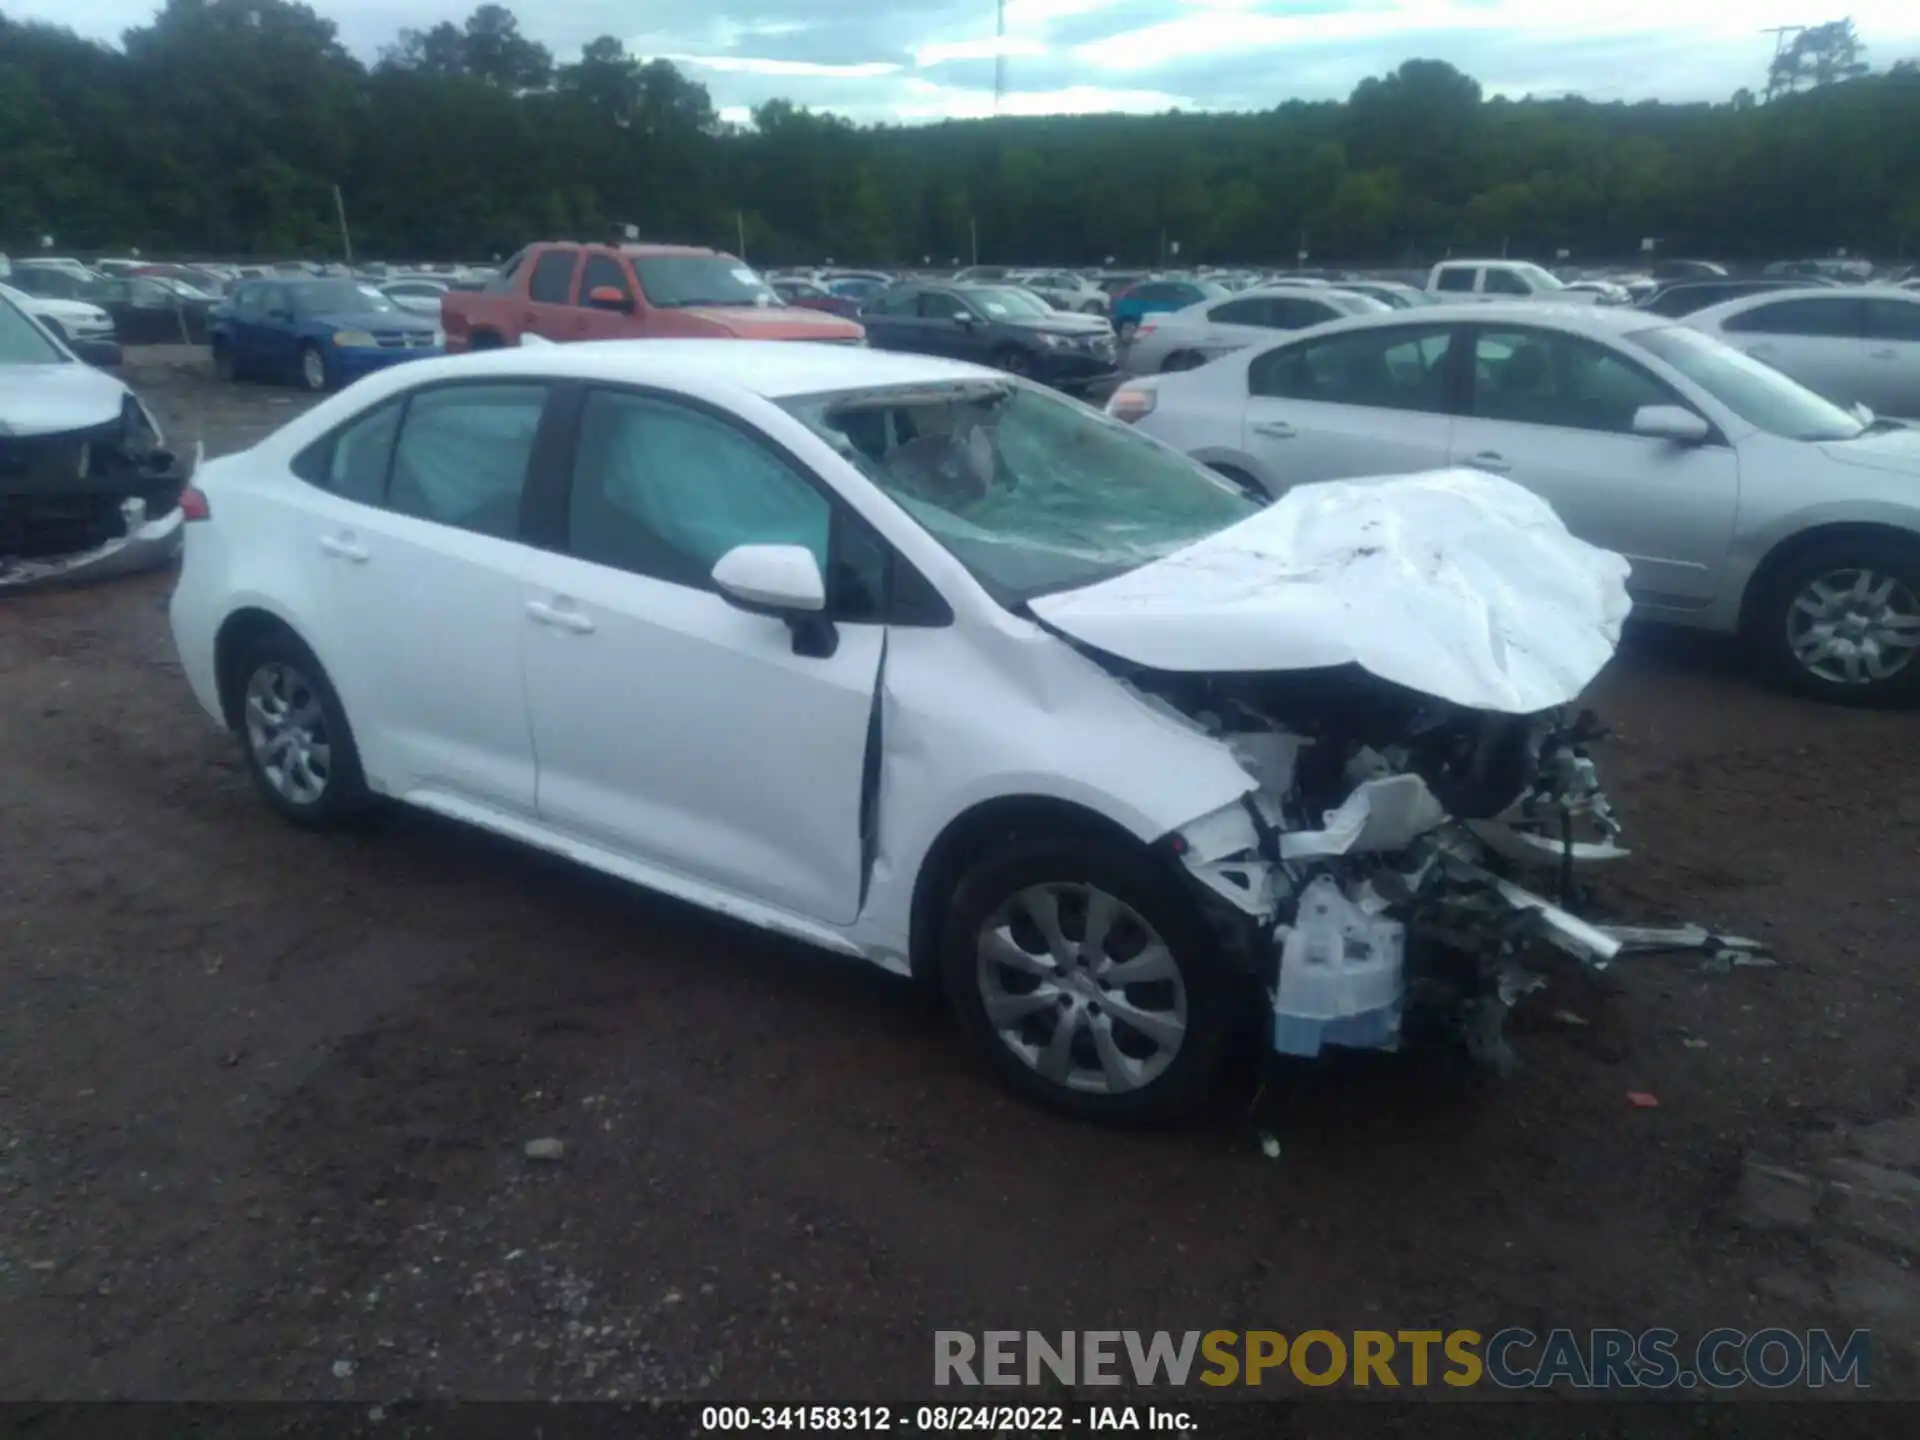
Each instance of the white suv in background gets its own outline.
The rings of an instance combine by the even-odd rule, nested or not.
[[[1430,272],[1426,287],[1430,294],[1456,301],[1530,299],[1571,304],[1595,304],[1602,298],[1594,291],[1572,289],[1544,268],[1530,262],[1503,260],[1448,260],[1437,263]]]

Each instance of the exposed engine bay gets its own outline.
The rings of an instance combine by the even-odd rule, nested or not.
[[[1624,938],[1577,915],[1583,871],[1627,855],[1588,748],[1603,732],[1591,712],[1564,706],[1523,716],[1476,710],[1428,697],[1348,666],[1334,670],[1239,676],[1129,672],[1128,683],[1228,744],[1258,786],[1239,806],[1202,818],[1173,837],[1174,851],[1199,885],[1258,926],[1268,943],[1250,947],[1250,961],[1273,1006],[1273,1049],[1309,1057],[1330,1046],[1392,1049],[1416,1035],[1457,1036],[1481,1062],[1503,1071],[1514,1062],[1503,1035],[1507,1016],[1519,997],[1544,985],[1539,962],[1552,951],[1578,965],[1600,970],[1629,946]],[[1696,947],[1753,945],[1696,931]]]
[[[180,520],[177,507],[186,479],[174,455],[166,449],[158,424],[137,398],[126,392],[116,414],[100,423],[23,434],[0,422],[0,587],[125,571],[164,561],[178,546]]]

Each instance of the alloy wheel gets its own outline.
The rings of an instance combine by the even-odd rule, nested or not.
[[[324,798],[332,773],[331,745],[323,706],[311,682],[295,668],[281,661],[261,665],[252,675],[245,693],[243,715],[247,744],[254,763],[269,786],[289,803],[309,808]]]
[[[1186,1041],[1188,1018],[1187,988],[1178,961],[1155,928],[1123,900],[1089,883],[1053,883],[1022,888],[987,918],[977,936],[977,981],[988,1024],[1011,1053],[1050,1083],[1080,1093],[1118,1095],[1150,1085],[1168,1069]]]
[[[1787,643],[1796,662],[1808,673],[1828,683],[1850,687],[1884,683],[1910,666],[1920,643],[1920,605],[1911,589],[1896,577],[1865,567],[1832,570],[1810,581],[1786,610]]]
[[[326,388],[327,378],[324,358],[317,349],[309,348],[302,352],[301,362],[303,380],[308,390],[321,391]]]

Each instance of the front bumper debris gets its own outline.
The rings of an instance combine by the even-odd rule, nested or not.
[[[107,423],[52,433],[0,436],[0,590],[42,584],[105,578],[164,565],[181,549],[183,522],[178,500],[190,473],[162,444],[157,424],[130,395],[120,417]]]
[[[1183,830],[1181,856],[1196,883],[1266,930],[1269,970],[1260,975],[1267,994],[1272,1049],[1285,1056],[1312,1057],[1329,1048],[1396,1050],[1416,1036],[1453,1039],[1488,1067],[1504,1073],[1516,1064],[1504,1034],[1509,1013],[1524,995],[1544,987],[1554,965],[1599,973],[1625,954],[1698,950],[1711,970],[1774,963],[1758,942],[1693,926],[1607,926],[1578,914],[1581,876],[1630,853],[1617,843],[1620,830],[1585,748],[1598,729],[1585,715],[1567,724],[1555,717],[1533,753],[1533,776],[1518,798],[1490,817],[1462,820],[1449,814],[1424,778],[1361,746],[1346,763],[1348,794],[1310,830],[1295,823],[1305,812],[1296,782],[1300,757],[1311,747],[1285,732],[1227,738],[1262,788],[1240,810],[1208,816]]]

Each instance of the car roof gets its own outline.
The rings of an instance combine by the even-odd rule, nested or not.
[[[527,348],[518,347],[411,363],[394,371],[417,378],[452,379],[497,371],[519,375],[663,385],[678,390],[705,383],[734,387],[770,400],[841,390],[999,378],[1001,372],[953,360],[902,352],[877,351],[855,346],[791,341],[666,339],[594,341]]]
[[[1322,328],[1425,325],[1450,322],[1493,324],[1522,324],[1583,334],[1614,335],[1669,326],[1679,322],[1630,306],[1585,306],[1542,301],[1517,300],[1510,302],[1453,302],[1353,316],[1313,329],[1318,334]]]
[[[1690,322],[1742,313],[1749,309],[1787,301],[1810,299],[1833,301],[1873,298],[1887,298],[1913,303],[1916,294],[1897,285],[1876,285],[1806,286],[1753,291],[1705,308],[1687,317]]]

